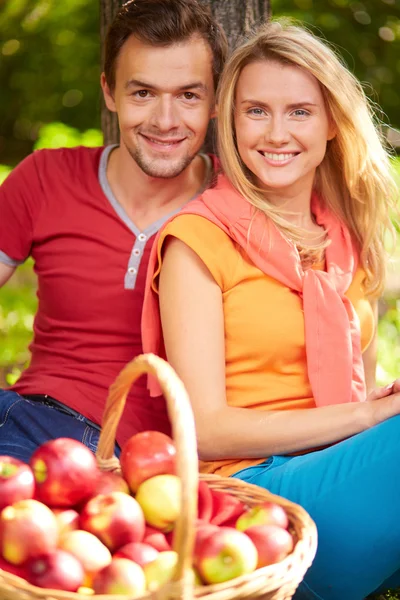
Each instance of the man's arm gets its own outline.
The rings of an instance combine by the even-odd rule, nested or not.
[[[4,263],[0,262],[0,287],[1,287],[7,282],[14,272],[16,267],[11,266],[7,265]]]

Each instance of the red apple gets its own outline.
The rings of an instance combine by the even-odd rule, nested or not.
[[[129,486],[125,480],[122,476],[114,472],[108,471],[103,472],[99,472],[98,480],[94,491],[93,496],[102,494],[106,494],[111,493],[115,491],[123,492],[127,494],[130,494]]]
[[[236,528],[241,531],[246,531],[249,527],[259,525],[276,525],[285,529],[287,529],[289,524],[289,520],[285,511],[284,508],[277,504],[267,501],[263,503],[252,507],[238,518],[236,524]]]
[[[171,545],[168,540],[165,534],[159,530],[146,524],[144,536],[143,541],[144,543],[148,544],[160,552],[165,551],[172,550]]]
[[[79,514],[75,509],[70,509],[54,508],[53,511],[57,521],[59,532],[60,539],[66,532],[78,529],[79,527]]]
[[[41,445],[32,455],[29,463],[33,471],[36,482],[36,494],[38,499],[49,506],[71,507],[83,501],[92,495],[98,479],[98,468],[94,454],[83,444],[75,439],[65,438],[57,438]]]
[[[155,548],[150,545],[145,543],[136,542],[132,542],[123,546],[114,554],[114,558],[126,558],[142,566],[147,563],[152,561],[158,556],[159,552]]]
[[[176,475],[168,474],[155,476],[143,482],[139,487],[135,496],[137,501],[142,508],[147,523],[152,526],[164,532],[172,531],[181,509],[181,484],[180,480]]]
[[[211,490],[213,502],[212,515],[210,521],[212,524],[225,526],[227,522],[231,523],[235,523],[238,518],[246,511],[246,507],[244,503],[236,497],[228,493],[215,490]]]
[[[275,525],[261,525],[250,527],[244,532],[253,542],[257,550],[258,558],[257,568],[263,567],[283,560],[293,549],[293,539],[291,535],[287,530]]]
[[[213,509],[213,497],[211,488],[208,485],[206,481],[200,480],[198,486],[198,519],[204,521],[210,521],[212,517]]]
[[[142,542],[145,529],[145,521],[142,509],[136,500],[131,496],[122,492],[113,492],[109,494],[96,496],[89,501],[82,510],[80,516],[81,528],[94,534],[109,548],[112,553],[117,550],[122,546],[131,542]]]
[[[56,548],[58,539],[58,527],[56,518],[50,508],[33,499],[27,499],[15,503],[3,509],[0,516],[0,542],[1,554],[6,560],[15,565],[20,565],[30,558],[50,553]]]
[[[131,491],[135,493],[141,483],[148,479],[157,475],[176,473],[176,466],[175,462],[176,452],[175,446],[171,438],[165,434],[157,431],[145,431],[134,435],[123,445],[120,457],[120,463],[124,479],[127,481]]]
[[[86,531],[80,530],[75,530],[66,533],[61,539],[59,543],[59,548],[71,554],[82,564],[86,578],[85,583],[91,583],[91,577],[110,563],[112,559],[111,553],[105,545],[94,535]]]
[[[27,575],[25,565],[14,565],[10,563],[4,559],[0,556],[0,569],[8,572],[24,579],[27,579]]]
[[[171,549],[173,548],[175,527],[174,529],[171,530],[165,533],[165,538]]]
[[[83,582],[84,578],[84,571],[80,562],[71,554],[57,548],[54,552],[48,555],[31,559],[27,563],[26,567],[28,581],[33,585],[49,589],[62,590],[70,592],[76,592]]]
[[[144,565],[143,568],[146,580],[146,587],[148,591],[152,592],[158,589],[158,588],[172,580],[176,567],[178,559],[177,553],[173,551],[167,551],[159,553],[156,559],[151,562]]]
[[[257,551],[253,543],[246,534],[233,528],[227,527],[219,527],[218,531],[212,533],[204,539],[197,552],[194,566],[198,571],[202,580],[208,584],[221,583],[252,572],[256,569],[258,557],[257,556]]]
[[[210,523],[205,523],[197,525],[195,533],[195,538],[193,554],[195,558],[198,554],[199,549],[203,541],[210,535],[215,532],[219,530],[219,527]]]
[[[13,457],[5,455],[0,455],[0,511],[6,506],[10,505],[20,500],[32,499],[35,491],[35,480],[31,468],[25,463]]]
[[[113,558],[112,562],[94,577],[92,586],[96,594],[125,595],[134,597],[143,595],[146,588],[146,583],[144,574],[142,568],[137,564],[125,558]]]

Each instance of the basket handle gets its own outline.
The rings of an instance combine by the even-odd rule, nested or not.
[[[183,384],[171,366],[164,360],[152,354],[143,354],[138,356],[125,366],[110,387],[102,422],[102,427],[96,456],[99,466],[104,470],[119,470],[119,461],[114,455],[115,440],[117,428],[124,409],[127,396],[132,385],[138,377],[144,374],[150,374],[157,377],[167,403],[167,408],[177,452],[177,474],[180,478],[182,487],[181,509],[174,530],[174,549],[178,554],[178,561],[173,580],[178,582],[185,579],[192,580],[191,570],[194,541],[194,524],[197,517],[198,462],[195,425],[193,415],[188,395]]]

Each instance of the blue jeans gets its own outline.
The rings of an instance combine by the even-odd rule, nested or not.
[[[56,407],[40,401],[27,399],[12,390],[0,390],[0,455],[8,455],[13,456],[27,463],[33,452],[46,441],[60,437],[69,437],[80,441],[92,451],[96,453],[101,428],[77,412],[63,405]],[[119,447],[116,443],[115,453],[118,457],[120,453]]]
[[[233,476],[263,487],[304,507],[316,523],[318,531],[318,550],[313,563],[295,595],[295,600],[361,600],[376,590],[400,587],[400,416],[396,416],[383,423],[328,448],[300,456],[274,456],[259,465],[242,470]]]

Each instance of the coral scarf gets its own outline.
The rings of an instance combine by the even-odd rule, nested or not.
[[[262,271],[299,294],[303,300],[308,375],[316,405],[320,406],[365,400],[366,394],[364,371],[361,352],[359,319],[351,303],[345,294],[351,283],[357,268],[358,258],[348,230],[332,213],[322,206],[315,194],[312,199],[312,210],[318,224],[326,229],[330,243],[326,249],[326,271],[310,269],[303,270],[299,254],[294,244],[287,240],[273,223],[268,221],[264,214],[258,211],[254,218],[254,209],[234,188],[222,174],[215,187],[206,191],[201,197],[189,203],[175,218],[181,214],[195,214],[206,218],[219,227],[245,250],[251,261]],[[150,256],[142,321],[143,351],[159,354],[163,352],[162,334],[159,311],[158,296],[152,288],[152,282],[158,266],[158,236]],[[149,378],[149,388],[152,396],[160,394],[160,389],[155,379]]]

